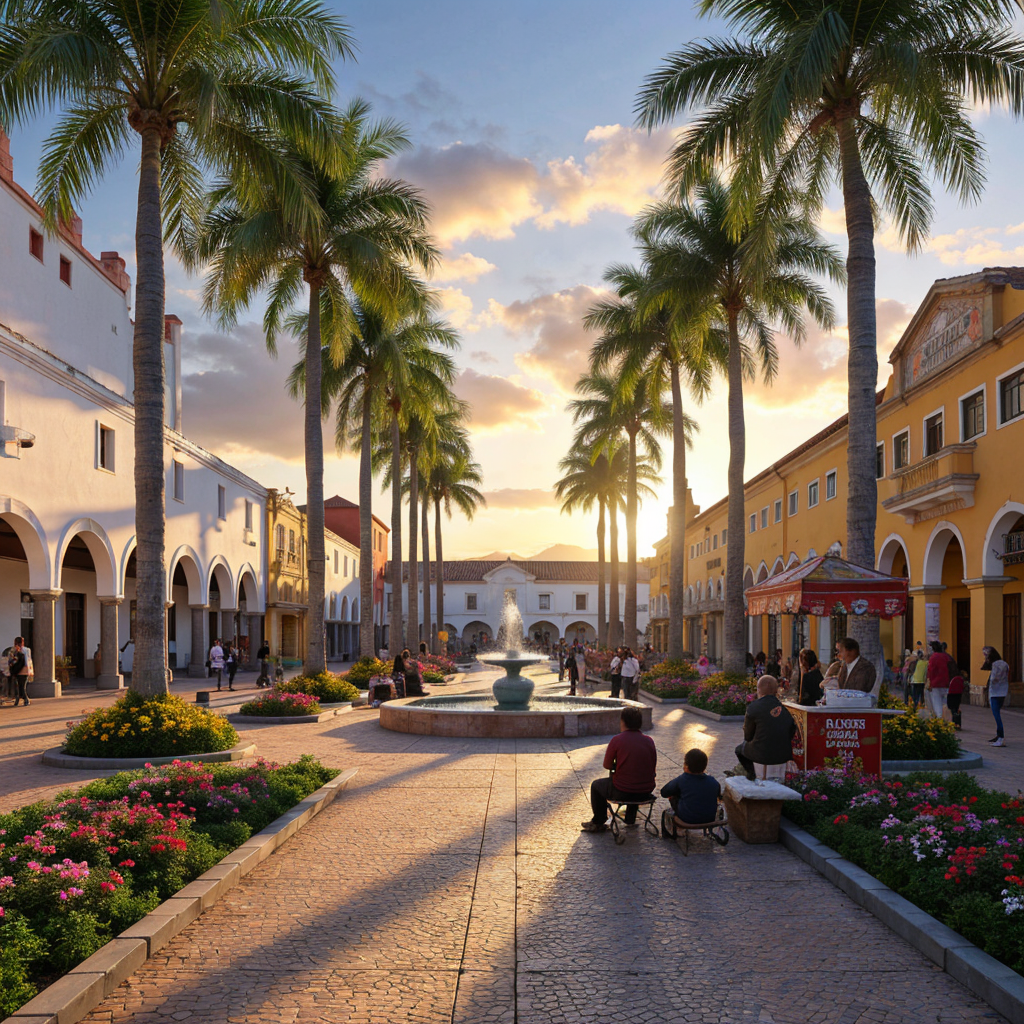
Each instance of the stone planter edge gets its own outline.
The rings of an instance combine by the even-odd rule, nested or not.
[[[689,704],[689,698],[666,698],[660,697],[641,688],[638,695],[656,703],[677,705],[682,704]]]
[[[984,766],[983,755],[963,750],[958,758],[935,760],[882,760],[882,774],[893,774],[923,771],[940,771],[947,772],[980,769]]]
[[[227,716],[232,723],[249,725],[254,724],[280,725],[297,724],[308,724],[322,722],[345,712],[351,711],[354,702],[348,702],[339,705],[328,706],[317,715],[289,716],[251,716],[236,712],[232,713]]]
[[[286,840],[336,798],[356,774],[357,768],[343,772],[296,805],[133,925],[111,940],[71,971],[43,990],[1,1024],[75,1024],[95,1008],[146,961],[255,867],[283,845]]]
[[[686,708],[687,712],[716,721],[733,722],[742,722],[746,716],[742,715],[723,715],[703,709],[695,707],[691,704]]]
[[[936,919],[815,838],[783,816],[780,826],[779,840],[786,848],[807,863],[969,990],[1014,1024],[1024,1024],[1024,978]]]
[[[61,768],[84,770],[131,770],[151,765],[160,765],[169,764],[177,760],[186,760],[202,763],[216,763],[240,760],[255,753],[256,744],[250,741],[246,741],[226,750],[194,754],[180,754],[156,757],[122,758],[98,758],[64,754],[59,747],[51,748],[42,754],[42,762],[49,766]]]

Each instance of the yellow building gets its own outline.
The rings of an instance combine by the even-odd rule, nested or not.
[[[1011,667],[1012,699],[1022,700],[1021,608],[1024,578],[1024,268],[997,268],[934,283],[891,356],[892,372],[877,405],[878,474],[877,569],[908,577],[912,601],[906,618],[881,623],[886,657],[897,659],[914,641],[941,640],[979,685],[983,645],[996,645]],[[745,588],[807,557],[845,549],[847,420],[845,415],[746,483],[745,491]],[[726,498],[688,517],[684,645],[690,653],[721,657],[725,558],[728,543]],[[804,644],[815,648],[823,659],[846,629],[844,617],[763,616],[747,620],[749,652],[782,648],[787,657]],[[667,552],[667,539],[655,546],[660,555]]]
[[[269,542],[268,596],[265,623],[265,636],[273,656],[289,660],[302,660],[306,649],[307,573],[306,547],[307,539],[306,515],[295,507],[288,493],[269,489],[267,503],[267,535]]]

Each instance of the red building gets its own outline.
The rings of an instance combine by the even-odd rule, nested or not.
[[[381,646],[381,631],[385,621],[384,609],[385,595],[385,576],[388,557],[388,537],[390,530],[377,516],[373,515],[371,521],[373,560],[373,614],[375,650]],[[336,495],[325,500],[325,527],[359,548],[360,542],[359,505]]]

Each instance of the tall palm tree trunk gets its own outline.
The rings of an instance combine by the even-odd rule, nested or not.
[[[870,190],[864,174],[853,119],[846,117],[837,121],[842,169],[842,181],[848,238],[847,279],[849,347],[848,366],[848,438],[847,559],[859,565],[874,569],[877,506],[876,455],[877,433],[876,407],[877,365],[875,295],[876,291],[876,268],[873,238],[874,228]],[[862,653],[872,664],[881,663],[881,652],[878,617],[850,616],[848,629],[860,644]]]
[[[678,659],[682,657],[684,646],[683,627],[686,557],[685,529],[686,525],[686,446],[681,384],[678,363],[671,362],[671,386],[673,401],[673,503],[670,515],[669,532],[670,552],[668,658]]]
[[[307,569],[308,573],[307,612],[307,643],[304,670],[307,674],[317,674],[326,671],[324,607],[325,599],[325,516],[323,486],[324,466],[321,392],[322,362],[319,285],[310,281],[309,298],[309,316],[305,357],[305,383],[304,450],[307,493]]]
[[[370,389],[364,380],[359,480],[360,558],[360,589],[359,648],[361,657],[371,657],[376,653],[374,643],[374,598],[375,574],[372,538],[372,446],[371,442],[372,410]]]
[[[625,643],[631,648],[635,648],[637,643],[637,517],[638,510],[637,491],[637,451],[636,432],[629,434],[627,482],[627,549],[626,588],[624,604],[624,623]]]
[[[617,507],[619,499],[617,494],[613,494],[609,504],[609,543],[610,549],[609,592],[609,646],[618,648],[622,643],[622,633],[620,613],[618,539],[618,518]]]
[[[743,403],[742,355],[738,329],[738,310],[729,309],[728,314],[729,343],[728,360],[728,426],[730,449],[728,473],[728,528],[724,607],[724,670],[728,672],[746,673],[745,617],[743,599],[743,581],[745,550],[744,520],[745,516],[744,474],[745,464],[745,423]]]
[[[422,551],[421,556],[423,587],[423,634],[429,653],[435,653],[435,634],[432,628],[430,585],[429,523],[429,495],[425,488],[421,504],[421,521]]]
[[[604,499],[599,499],[599,513],[597,529],[598,569],[597,630],[598,645],[608,647],[608,630],[606,606],[605,575],[605,547],[606,513]]]
[[[141,160],[136,229],[137,279],[133,345],[136,520],[136,596],[135,649],[131,687],[142,694],[158,694],[167,692],[166,651],[165,491],[164,472],[164,407],[165,371],[163,357],[165,286],[161,213],[161,135],[155,127],[141,131]],[[42,667],[52,675],[52,667]]]
[[[408,593],[407,646],[418,649],[420,619],[419,612],[419,588],[418,529],[419,525],[417,452],[414,446],[409,451],[410,487],[409,492]]]
[[[442,548],[442,532],[441,499],[435,499],[434,507],[435,513],[435,576],[437,619],[439,630],[445,630],[444,591],[443,583],[444,579],[444,568]],[[446,649],[440,653],[447,653]]]
[[[391,555],[389,577],[392,594],[391,610],[389,618],[389,643],[392,650],[400,653],[407,645],[403,629],[402,547],[401,498],[401,436],[399,418],[399,407],[393,402],[391,406],[391,482],[392,500],[391,523]]]

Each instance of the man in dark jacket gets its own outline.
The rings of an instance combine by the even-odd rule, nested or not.
[[[757,687],[758,698],[747,706],[743,725],[744,742],[737,746],[735,753],[748,778],[755,779],[754,763],[773,765],[787,763],[792,757],[792,738],[796,730],[796,724],[788,711],[777,698],[778,682],[774,676],[764,675],[758,680]]]

